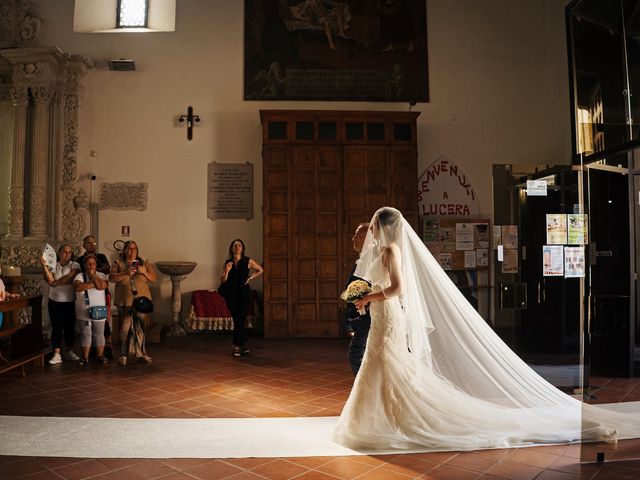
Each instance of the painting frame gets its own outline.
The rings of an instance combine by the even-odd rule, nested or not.
[[[244,19],[244,100],[354,101],[423,103],[429,101],[427,34],[427,0],[245,0]]]

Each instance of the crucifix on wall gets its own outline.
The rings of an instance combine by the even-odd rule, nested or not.
[[[180,126],[184,125],[186,121],[187,131],[187,138],[190,142],[193,137],[193,128],[194,124],[201,122],[199,116],[194,114],[192,106],[188,106],[187,113],[186,115],[183,114],[178,117],[178,121]]]

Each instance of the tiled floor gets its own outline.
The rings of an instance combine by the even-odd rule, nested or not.
[[[252,355],[235,360],[230,354],[230,338],[225,335],[193,335],[186,338],[171,338],[149,348],[154,358],[153,365],[133,364],[125,366],[92,364],[84,368],[69,362],[43,369],[31,368],[24,379],[16,373],[0,376],[0,415],[29,415],[101,417],[246,417],[339,415],[353,380],[346,358],[346,342],[341,340],[252,340]],[[0,457],[0,479],[78,479],[93,478],[102,480],[169,479],[294,479],[305,480],[340,479],[476,479],[599,480],[640,478],[640,461],[631,460],[599,464],[580,464],[579,457],[595,459],[595,452],[604,452],[607,460],[640,458],[640,439],[610,445],[569,445],[488,451],[374,456],[253,459],[175,459],[157,460]],[[598,378],[592,383],[597,386],[597,401],[640,400],[640,380]]]

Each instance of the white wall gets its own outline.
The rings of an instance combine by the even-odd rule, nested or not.
[[[120,235],[120,225],[130,225],[143,255],[153,260],[197,260],[198,268],[183,283],[183,292],[216,287],[218,275],[230,241],[239,236],[246,241],[248,254],[262,261],[262,197],[261,132],[258,109],[318,109],[407,110],[407,104],[303,102],[244,102],[242,89],[243,2],[239,0],[179,0],[175,33],[121,34],[72,34],[73,0],[35,0],[34,13],[44,21],[41,45],[56,45],[70,53],[85,55],[97,62],[97,68],[87,75],[79,157],[80,174],[95,173],[99,182],[149,182],[149,203],[147,212],[101,211],[100,240],[102,252]],[[495,163],[569,163],[570,127],[564,22],[564,0],[428,0],[430,102],[413,108],[419,111],[419,173],[442,154],[458,164],[473,182],[483,215],[491,215],[491,165]],[[210,162],[254,162],[255,217],[252,221],[208,220],[206,213],[206,166]],[[202,119],[192,142],[187,141],[185,130],[172,126],[175,115],[185,113],[189,104]],[[109,58],[135,58],[136,72],[109,72],[104,62]],[[163,321],[168,322],[170,281],[161,275],[159,311],[166,310]]]

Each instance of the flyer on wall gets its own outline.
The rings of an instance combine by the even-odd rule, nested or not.
[[[456,223],[455,232],[456,250],[461,250],[465,251],[474,249],[474,231],[473,224],[469,223]]]
[[[502,273],[518,273],[518,249],[508,249],[504,248],[504,255],[502,265]]]
[[[423,223],[423,242],[438,242],[440,233],[439,230],[439,220],[430,219],[426,219]]]
[[[502,227],[498,225],[494,225],[496,226],[493,226],[493,241],[494,249],[497,249],[499,245],[502,245]]]
[[[547,244],[554,245],[563,245],[567,243],[567,216],[564,214],[546,214],[546,222]]]
[[[564,266],[563,245],[543,245],[543,276],[564,276]]]
[[[588,242],[588,218],[586,214],[568,214],[568,244],[573,245],[586,245]]]
[[[452,257],[451,253],[440,253],[438,257],[438,260],[443,270],[451,270],[452,268]]]
[[[585,250],[583,246],[579,247],[565,247],[564,251],[565,261],[565,278],[585,278]]]
[[[502,243],[505,249],[518,249],[518,229],[517,225],[502,225]]]
[[[488,249],[478,249],[476,250],[477,262],[477,266],[482,267],[487,267],[489,262],[488,251]]]
[[[467,269],[475,269],[477,266],[476,250],[472,250],[470,251],[465,251],[464,254],[464,268]]]
[[[475,248],[489,248],[489,223],[473,223],[474,233],[474,243]]]

